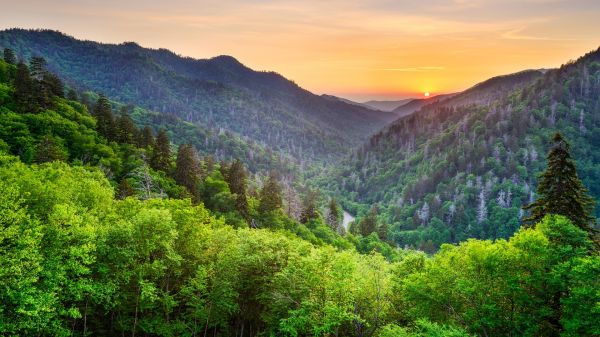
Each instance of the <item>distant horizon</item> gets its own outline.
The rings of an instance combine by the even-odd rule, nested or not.
[[[14,28],[57,30],[81,39],[109,43],[132,41],[149,48],[164,48],[184,56],[204,58],[220,55],[231,55],[252,69],[274,71],[316,94],[326,93],[357,101],[398,99],[421,96],[425,91],[436,94],[462,91],[486,79],[527,69],[556,68],[568,60],[598,48],[600,40],[594,33],[600,30],[600,2],[587,0],[534,0],[512,1],[488,0],[432,0],[426,3],[378,0],[350,2],[335,0],[326,3],[312,0],[302,2],[266,0],[226,0],[214,3],[173,0],[168,3],[140,1],[118,2],[114,0],[75,2],[71,0],[58,0],[51,3],[38,0],[26,0],[12,3],[0,13],[0,29]]]
[[[330,95],[345,99],[358,103],[365,103],[371,101],[395,101],[411,99],[428,98],[433,98],[440,95],[444,95],[449,93],[443,92],[439,93],[435,92],[431,92],[429,97],[424,96],[424,94],[420,92],[411,94],[403,94],[393,93],[385,94],[371,93],[373,94],[356,92],[356,93],[315,92],[307,88],[303,88],[312,92],[317,95]],[[240,60],[234,55],[222,54],[211,56],[204,58],[200,58],[188,55],[183,55],[173,50],[163,47],[157,47],[157,48],[145,46],[136,41],[127,41],[115,42],[99,41],[81,38],[68,32],[55,29],[46,28],[2,27],[0,31],[3,31],[13,29],[34,30],[47,31],[55,31],[81,41],[90,41],[98,43],[117,45],[129,43],[134,43],[138,45],[142,48],[157,50],[163,49],[172,52],[181,57],[187,57],[199,60],[205,59],[209,59],[221,56],[227,56],[232,57],[251,69],[255,71],[273,71],[268,69],[258,69],[254,68]],[[295,81],[284,74],[279,74],[291,81]],[[472,84],[475,85],[480,82]]]
[[[276,72],[287,79],[296,83],[301,87],[310,91],[317,95],[330,95],[345,99],[358,103],[365,103],[371,101],[396,101],[410,99],[429,98],[452,93],[461,92],[490,78],[498,76],[506,75],[530,69],[522,69],[509,73],[496,74],[489,77],[480,79],[473,83],[459,90],[455,90],[450,92],[443,92],[427,91],[430,95],[425,97],[424,92],[402,93],[378,93],[374,92],[370,93],[366,92],[318,92],[306,87],[282,73]],[[81,41],[91,41],[99,43],[116,45],[130,43],[134,43],[143,48],[157,50],[161,49],[170,51],[181,57],[187,57],[199,60],[205,59],[209,59],[221,56],[229,56],[234,58],[244,65],[255,71],[275,71],[271,69],[261,69],[255,68],[240,59],[235,55],[227,54],[221,54],[204,57],[198,57],[191,55],[185,55],[166,47],[151,47],[143,45],[138,41],[129,40],[117,41],[102,41],[79,37],[69,32],[57,29],[38,27],[4,27],[0,26],[0,31],[13,29],[34,30],[41,30],[56,31]],[[545,70],[559,68],[553,67],[535,68]],[[595,48],[584,53],[590,52]]]

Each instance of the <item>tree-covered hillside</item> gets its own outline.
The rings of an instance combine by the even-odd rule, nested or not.
[[[62,77],[67,83],[80,88],[104,93],[112,98],[125,103],[131,103],[154,111],[173,114],[185,121],[218,130],[229,130],[265,144],[271,148],[305,160],[331,160],[347,153],[348,146],[356,146],[395,117],[392,113],[374,111],[360,106],[326,99],[308,92],[275,73],[252,71],[230,56],[221,56],[206,60],[199,60],[181,57],[165,49],[155,50],[143,48],[134,43],[114,45],[77,40],[58,32],[13,29],[0,32],[0,47],[12,48],[19,57],[43,56],[48,62],[48,67]]]
[[[597,150],[600,143],[600,51],[595,51],[556,70],[524,72],[487,81],[451,98],[425,107],[412,115],[397,121],[370,139],[368,143],[354,153],[351,159],[328,174],[334,174],[339,178],[329,181],[330,188],[347,201],[346,206],[363,215],[371,204],[378,204],[383,218],[390,224],[391,236],[396,243],[432,250],[444,242],[459,242],[469,238],[507,238],[519,228],[523,214],[522,206],[534,200],[538,174],[545,165],[544,155],[549,147],[552,135],[558,130],[571,142],[574,156],[578,161],[580,176],[595,198],[600,197],[600,154]]]
[[[328,200],[326,208],[317,191],[283,180],[276,171],[252,177],[240,159],[216,161],[212,155],[201,156],[193,144],[174,144],[165,128],[154,129],[145,123],[156,117],[153,126],[160,126],[164,117],[174,133],[202,131],[179,121],[113,102],[104,95],[66,91],[60,78],[46,69],[44,58],[36,57],[21,63],[8,48],[0,65],[0,278],[0,336],[98,336],[341,337],[596,336],[600,334],[600,259],[592,231],[591,200],[579,178],[566,141],[557,133],[533,210],[530,226],[521,228],[507,240],[469,240],[456,245],[443,245],[435,255],[390,246],[387,223],[379,221],[375,207],[347,233],[340,220],[340,209],[335,199]]]
[[[394,261],[388,261],[379,254],[360,255],[356,251],[312,244],[282,229],[233,228],[228,221],[217,218],[201,204],[193,205],[189,199],[115,199],[111,184],[98,169],[56,162],[52,163],[25,165],[16,158],[0,154],[0,282],[0,333],[7,336],[115,336],[130,335],[159,336],[370,336],[386,337],[473,336],[594,336],[598,334],[600,261],[585,233],[563,217],[547,217],[534,229],[522,229],[508,241],[469,241],[456,246],[446,245],[432,258],[418,252],[405,251]]]
[[[353,248],[362,252],[378,251],[390,259],[395,255],[393,249],[376,235],[360,237],[344,236],[339,208],[324,214],[320,196],[293,179],[295,171],[288,163],[271,154],[249,152],[251,158],[245,160],[264,169],[253,174],[240,158],[217,158],[210,152],[212,144],[199,127],[176,120],[166,120],[166,128],[160,128],[163,117],[144,110],[111,102],[106,96],[87,93],[81,95],[81,101],[76,100],[78,95],[71,90],[65,95],[61,79],[46,69],[43,57],[32,58],[28,64],[6,57],[8,62],[0,60],[0,150],[16,156],[26,164],[60,161],[79,167],[96,168],[103,173],[115,189],[115,195],[120,199],[131,197],[145,200],[159,198],[192,199],[194,204],[203,203],[214,215],[222,217],[232,226],[260,228],[265,227],[287,231],[315,244],[328,243],[340,248]],[[226,145],[219,151],[237,149],[240,144],[231,135],[223,134],[218,137]],[[193,142],[172,144],[169,132],[181,138],[186,131],[191,134]],[[141,123],[150,121],[159,130],[155,131],[148,124],[134,125],[134,119]],[[245,155],[249,153],[231,151],[230,155]],[[4,53],[10,55],[13,51],[6,49]],[[278,168],[266,172],[266,168]],[[94,97],[95,103],[88,103]]]

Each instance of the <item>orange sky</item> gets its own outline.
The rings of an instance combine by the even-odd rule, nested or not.
[[[1,5],[0,28],[16,27],[57,29],[79,38],[108,42],[136,41],[143,46],[168,48],[180,54],[200,58],[229,54],[256,70],[274,70],[315,93],[329,93],[357,100],[398,98],[419,95],[426,91],[435,94],[462,90],[489,77],[530,68],[555,67],[600,46],[600,0],[432,0],[428,1],[380,0],[365,1],[269,0],[222,1],[174,0],[168,1],[64,0],[42,1],[20,0]]]

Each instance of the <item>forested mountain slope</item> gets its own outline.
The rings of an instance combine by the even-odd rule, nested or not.
[[[443,242],[456,242],[470,238],[506,238],[519,228],[523,213],[521,207],[535,198],[536,176],[545,164],[544,154],[549,146],[549,139],[555,131],[560,131],[571,141],[582,179],[595,198],[600,196],[600,79],[600,51],[595,51],[556,70],[540,71],[528,71],[492,79],[439,103],[426,106],[418,112],[397,121],[370,139],[337,173],[338,179],[330,186],[345,197],[358,213],[366,211],[366,205],[379,203],[383,219],[390,222],[394,239],[398,244],[433,249]]]
[[[419,251],[396,249],[387,244],[387,226],[373,217],[360,220],[358,235],[341,228],[340,209],[331,199],[324,213],[317,193],[307,190],[300,206],[297,191],[273,172],[267,177],[251,178],[240,160],[216,162],[212,155],[200,156],[190,144],[179,144],[176,151],[167,131],[144,126],[150,118],[158,118],[152,125],[161,125],[163,115],[115,103],[103,95],[65,91],[60,78],[47,70],[41,57],[19,62],[7,48],[0,63],[0,304],[0,336],[174,336],[265,337],[332,336],[349,337],[598,336],[600,261],[596,239],[587,225],[592,213],[585,207],[589,201],[563,140],[554,138],[561,151],[550,152],[552,165],[546,170],[532,228],[522,228],[508,240],[471,240],[455,245],[445,245],[431,257]],[[166,121],[173,134],[202,131],[180,121]],[[555,193],[565,182],[572,187],[565,193]],[[226,133],[218,135],[224,143],[230,140]],[[563,215],[564,205],[575,206]]]
[[[301,88],[294,83],[273,72],[257,72],[246,67],[231,56],[223,56],[202,60],[182,57],[163,49],[155,50],[143,48],[133,42],[116,45],[77,40],[56,31],[11,29],[0,32],[0,47],[12,48],[19,57],[41,56],[47,59],[49,69],[57,73],[68,83],[78,87],[104,93],[108,96],[125,103],[130,103],[162,113],[171,113],[186,121],[199,124],[209,128],[230,130],[264,143],[275,150],[280,150],[305,159],[331,159],[346,153],[349,146],[357,146],[370,135],[395,118],[392,113],[378,112],[359,106],[331,100],[315,95]]]

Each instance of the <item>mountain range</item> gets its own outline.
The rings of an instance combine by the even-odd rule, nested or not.
[[[390,112],[399,107],[413,100],[415,98],[406,98],[408,99],[392,100],[372,100],[364,102],[362,104],[379,110],[386,111],[390,111]]]
[[[128,104],[133,104],[218,131],[226,130],[254,140],[272,149],[305,160],[320,160],[329,161],[343,156],[349,147],[357,146],[383,126],[395,119],[395,114],[371,109],[342,101],[329,99],[313,94],[274,72],[255,71],[247,67],[231,56],[220,56],[202,60],[179,56],[169,50],[144,48],[135,43],[109,44],[78,40],[57,31],[10,29],[0,32],[0,46],[13,49],[20,58],[26,59],[32,56],[42,56],[47,60],[49,69],[57,74],[73,87],[103,93],[115,100]]]
[[[179,56],[165,49],[147,49],[134,43],[108,44],[79,40],[56,31],[11,29],[0,32],[0,47],[12,48],[19,57],[43,56],[48,62],[48,67],[66,81],[69,86],[82,91],[103,92],[117,102],[139,106],[133,116],[139,124],[167,128],[178,143],[191,142],[198,148],[223,158],[240,158],[253,169],[281,169],[294,160],[303,164],[302,168],[317,168],[318,178],[305,182],[341,200],[346,210],[361,217],[375,204],[381,220],[390,225],[390,236],[395,243],[433,251],[445,242],[457,242],[470,238],[507,238],[518,229],[524,213],[522,206],[534,200],[538,174],[546,164],[544,158],[552,134],[560,130],[572,143],[582,179],[594,197],[600,197],[600,156],[594,150],[600,143],[600,51],[594,51],[557,69],[527,70],[486,80],[462,92],[404,101],[359,103],[329,95],[315,95],[276,73],[251,70],[229,55],[200,60]],[[328,164],[326,168],[310,165],[317,161]]]
[[[346,201],[346,207],[357,213],[365,213],[371,205],[377,205],[381,216],[390,223],[394,241],[401,245],[411,245],[426,249],[434,249],[444,242],[457,242],[470,238],[507,238],[520,227],[520,220],[525,214],[521,207],[534,200],[538,174],[546,165],[544,157],[554,133],[560,131],[571,143],[581,177],[595,199],[600,197],[600,156],[596,150],[600,144],[600,49],[556,69],[548,70],[529,70],[510,75],[496,77],[483,82],[461,93],[446,97],[394,122],[375,135],[346,161],[326,174],[338,178],[329,181],[329,188]]]

